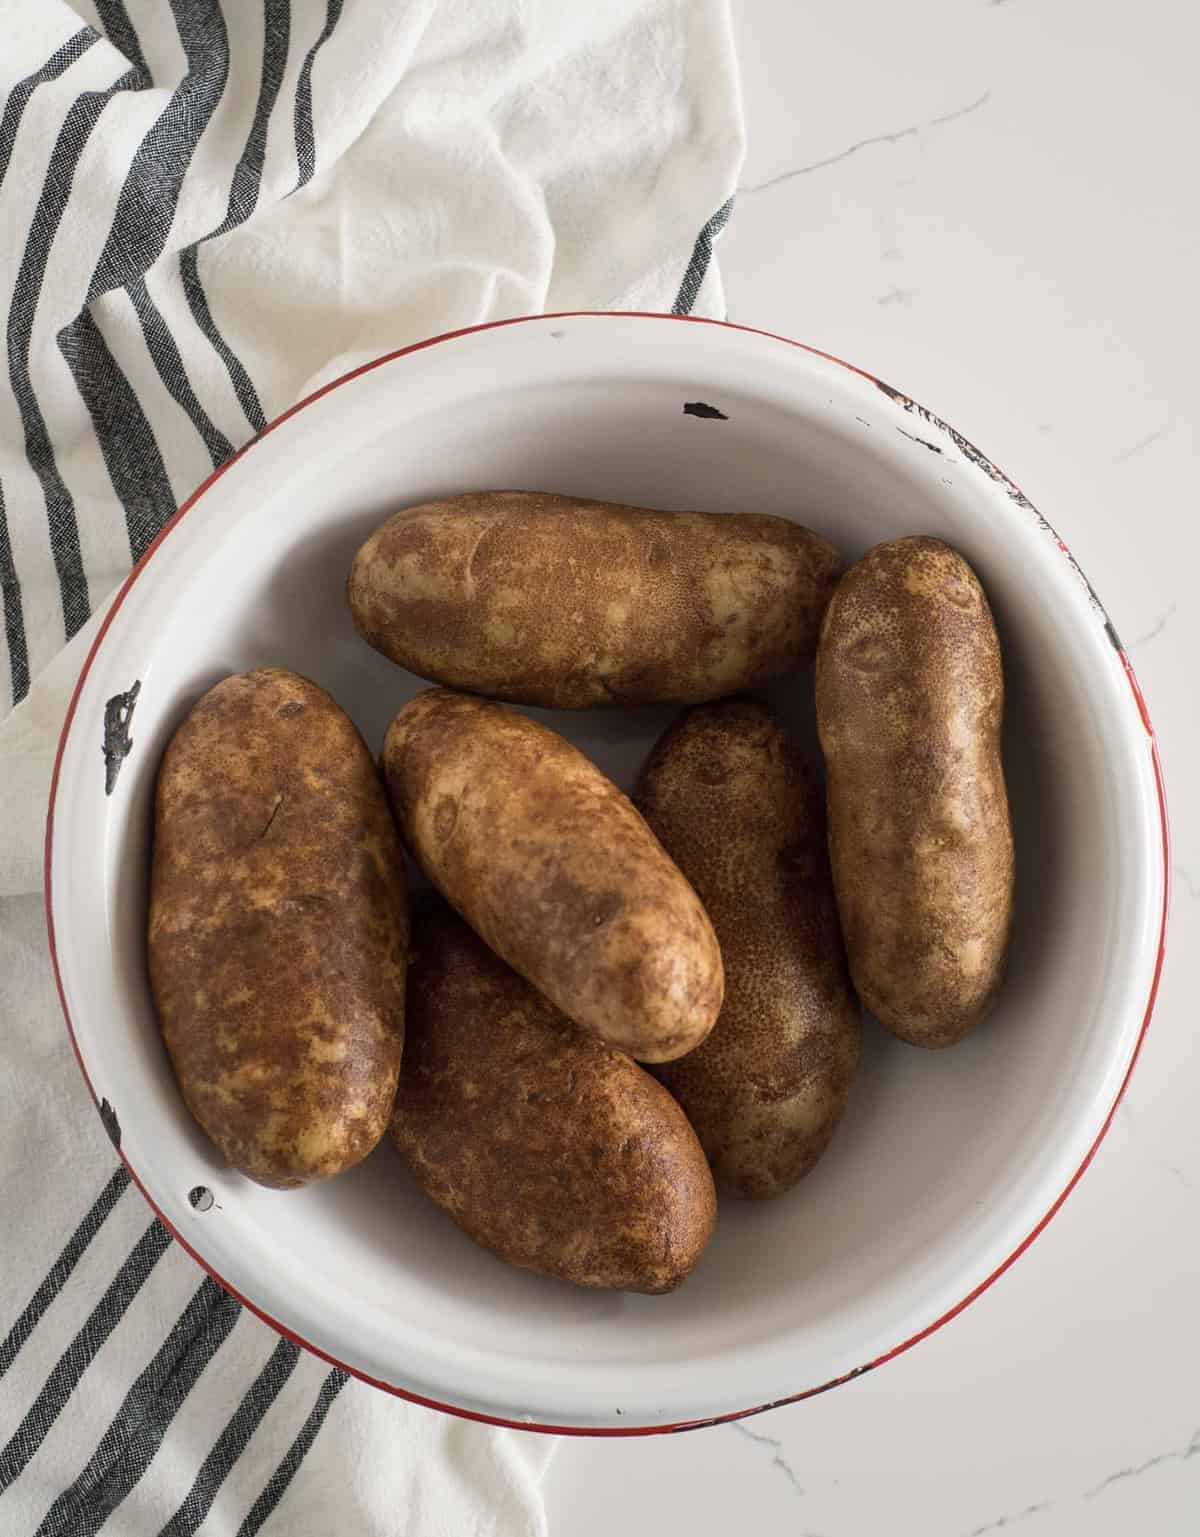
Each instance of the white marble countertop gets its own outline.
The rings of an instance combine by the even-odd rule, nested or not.
[[[835,1392],[734,1426],[626,1442],[571,1440],[560,1446],[546,1486],[551,1537],[729,1536],[858,1537],[1191,1537],[1200,1532],[1200,1114],[1200,1034],[1193,1021],[1200,970],[1200,729],[1192,661],[1200,652],[1198,397],[1200,226],[1194,164],[1200,137],[1200,12],[1179,0],[887,0],[741,0],[736,10],[750,140],[741,193],[720,250],[731,318],[797,337],[863,365],[942,414],[1008,471],[1056,524],[1096,586],[1132,654],[1161,740],[1173,821],[1175,889],[1167,971],[1146,1048],[1111,1132],[1076,1192],[1016,1267],[954,1322],[898,1360]]]

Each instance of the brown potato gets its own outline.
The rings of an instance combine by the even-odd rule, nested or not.
[[[416,696],[393,720],[384,742],[384,769],[401,833],[429,879],[499,955],[578,1024],[643,1061],[664,1061],[688,1051],[707,1035],[720,1009],[724,977],[716,937],[697,897],[626,797],[579,751],[558,735],[512,709],[437,688]]]
[[[465,495],[396,512],[360,549],[350,574],[347,592],[355,624],[369,643],[408,670],[438,683],[519,703],[564,708],[710,700],[762,682],[811,661],[822,615],[841,566],[835,550],[818,535],[786,519],[766,515],[663,512],[535,492],[501,491]]]
[[[999,645],[987,599],[971,568],[953,549],[931,537],[911,537],[876,546],[843,577],[824,620],[816,672],[819,731],[827,768],[831,862],[852,977],[863,1003],[896,1035],[914,1044],[935,1047],[953,1044],[984,1016],[1001,981],[1011,922],[1014,878],[1012,837],[1001,755],[1003,679]]]
[[[828,864],[820,789],[800,753],[763,706],[745,699],[698,706],[683,716],[659,741],[643,770],[634,800],[652,829],[697,891],[718,935],[727,981],[722,1011],[711,1034],[695,1051],[654,1071],[684,1107],[720,1183],[746,1199],[781,1194],[811,1170],[829,1143],[847,1101],[859,1051],[859,1011],[849,983]]]
[[[552,1004],[496,957],[458,917],[441,903],[416,913],[408,990],[408,1038],[390,1135],[427,1192],[472,1239],[511,1263],[584,1286],[661,1293],[676,1288],[693,1268],[713,1231],[716,1204],[712,1178],[694,1133],[671,1096],[632,1060],[571,1023]]]
[[[375,766],[353,723],[321,688],[283,669],[262,669],[225,679],[205,694],[173,735],[158,776],[149,932],[150,975],[165,1042],[185,1101],[196,1120],[232,1165],[263,1185],[288,1189],[342,1171],[368,1155],[387,1129],[400,1066],[407,948],[407,902],[399,843]]]

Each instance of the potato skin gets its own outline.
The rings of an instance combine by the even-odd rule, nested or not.
[[[495,951],[575,1022],[642,1061],[666,1061],[697,1046],[717,1018],[724,986],[718,941],[697,897],[629,801],[587,758],[562,737],[513,710],[466,695],[436,688],[417,696],[395,717],[386,735],[383,758],[388,787],[403,838],[430,880]]]
[[[677,1287],[696,1264],[714,1228],[716,1204],[712,1178],[695,1135],[672,1096],[629,1058],[574,1025],[485,946],[461,919],[440,903],[416,912],[408,994],[408,1038],[390,1135],[425,1190],[470,1237],[508,1262],[583,1286],[661,1294]]]
[[[197,1121],[231,1164],[262,1185],[290,1188],[343,1171],[368,1155],[386,1131],[400,1066],[407,953],[407,902],[400,845],[375,766],[353,723],[320,687],[284,669],[262,669],[227,678],[202,696],[169,743],[158,776],[149,924],[150,976],[165,1042],[185,1101]]]
[[[1013,845],[1001,755],[1003,677],[999,645],[986,595],[968,563],[947,544],[920,535],[878,545],[848,572],[837,589],[824,620],[816,672],[817,721],[827,768],[831,862],[852,977],[863,1003],[895,1034],[912,1044],[938,1048],[956,1042],[985,1015],[1000,984],[1011,925],[1014,879]]]
[[[819,787],[802,754],[763,705],[747,700],[728,700],[692,708],[662,736],[642,771],[634,801],[669,853],[694,886],[718,934],[727,982],[722,1012],[708,1038],[688,1055],[654,1070],[686,1111],[720,1184],[742,1198],[761,1199],[781,1194],[809,1172],[825,1150],[845,1107],[859,1056],[859,1010],[849,982],[826,852],[824,813]]]
[[[465,495],[398,511],[362,545],[349,576],[348,597],[355,624],[370,644],[407,669],[434,682],[512,702],[561,708],[708,700],[760,683],[812,660],[822,614],[842,565],[827,541],[787,519],[764,515],[657,511],[535,492],[499,491]]]

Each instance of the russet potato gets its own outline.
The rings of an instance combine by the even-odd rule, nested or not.
[[[711,1033],[695,1050],[654,1070],[677,1098],[699,1136],[719,1184],[743,1198],[780,1195],[810,1171],[825,1150],[847,1103],[859,1052],[859,1009],[848,979],[825,846],[825,822],[819,785],[800,751],[761,703],[737,699],[694,707],[664,734],[643,769],[634,799],[650,825],[698,893],[718,935],[727,979],[722,1010]]]
[[[1004,683],[998,639],[986,595],[966,560],[940,540],[919,535],[878,545],[848,571],[835,592],[823,624],[816,670],[817,719],[827,772],[831,862],[852,977],[862,1001],[893,1033],[913,1044],[938,1048],[956,1042],[986,1014],[1001,982],[1011,924],[1014,886],[1013,844],[1001,751]]]
[[[467,494],[398,511],[373,533],[358,552],[348,579],[348,599],[356,627],[372,646],[417,675],[448,686],[517,703],[566,708],[709,700],[755,685],[812,661],[823,611],[840,570],[839,557],[825,540],[791,520],[767,515],[659,511],[535,492],[498,491]]]
[[[394,718],[386,735],[383,760],[388,788],[403,838],[427,877],[495,951],[578,1024],[642,1061],[666,1061],[691,1049],[707,1034],[720,1008],[724,977],[718,943],[699,899],[626,796],[566,739],[510,708],[442,688],[420,693]]]
[[[714,1228],[716,1192],[702,1151],[682,1111],[664,1088],[627,1056],[580,1029],[490,951],[459,917],[439,902],[415,914],[408,996],[409,1032],[390,1135],[424,1189],[477,1242],[513,1264],[583,1286],[662,1294],[677,1287],[695,1266]]]
[[[368,1155],[387,1130],[402,1052],[407,944],[407,903],[400,846],[377,771],[355,726],[323,689],[289,671],[263,668],[218,682],[192,709],[167,746],[157,781],[149,927],[149,970],[163,1035],[184,1101],[228,1162],[264,1186],[294,1187],[344,1170]]]

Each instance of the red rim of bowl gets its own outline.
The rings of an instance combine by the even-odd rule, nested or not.
[[[955,1305],[891,1349],[833,1379],[764,1404],[709,1417],[661,1425],[588,1427],[515,1421],[432,1399],[373,1377],[342,1362],[289,1329],[235,1289],[193,1248],[149,1195],[139,1175],[118,1147],[118,1152],[134,1183],[178,1244],[231,1295],[281,1335],[357,1379],[405,1400],[470,1420],[507,1428],[552,1434],[627,1437],[679,1432],[741,1419],[825,1393],[897,1357],[955,1318],[1009,1269],[1053,1218],[1086,1170],[1107,1133],[1137,1063],[1155,1005],[1164,959],[1170,883],[1170,840],[1164,781],[1155,733],[1134,670],[1101,603],[1068,548],[1013,482],[945,422],[868,372],[829,353],[762,329],[702,317],[631,311],[574,311],[499,320],[451,331],[384,354],[327,383],[275,418],[203,481],[158,534],[120,588],[90,648],[73,691],[58,741],[51,781],[44,847],[44,898],[49,947],[59,997],[77,1061],[94,1103],[99,1104],[75,1035],[60,974],[53,917],[51,866],[55,804],[63,754],[81,690],[113,617],[161,544],[218,478],[267,434],[326,394],[365,373],[413,353],[469,334],[538,321],[610,316],[715,326],[766,337],[806,351],[864,378],[896,402],[951,435],[974,463],[1008,491],[1013,501],[1053,534],[1059,549],[1089,590],[1119,657],[1149,741],[1159,809],[1164,873],[1157,955],[1147,1003],[1132,1057],[1112,1104],[1090,1148],[1056,1200],[1009,1256]]]

